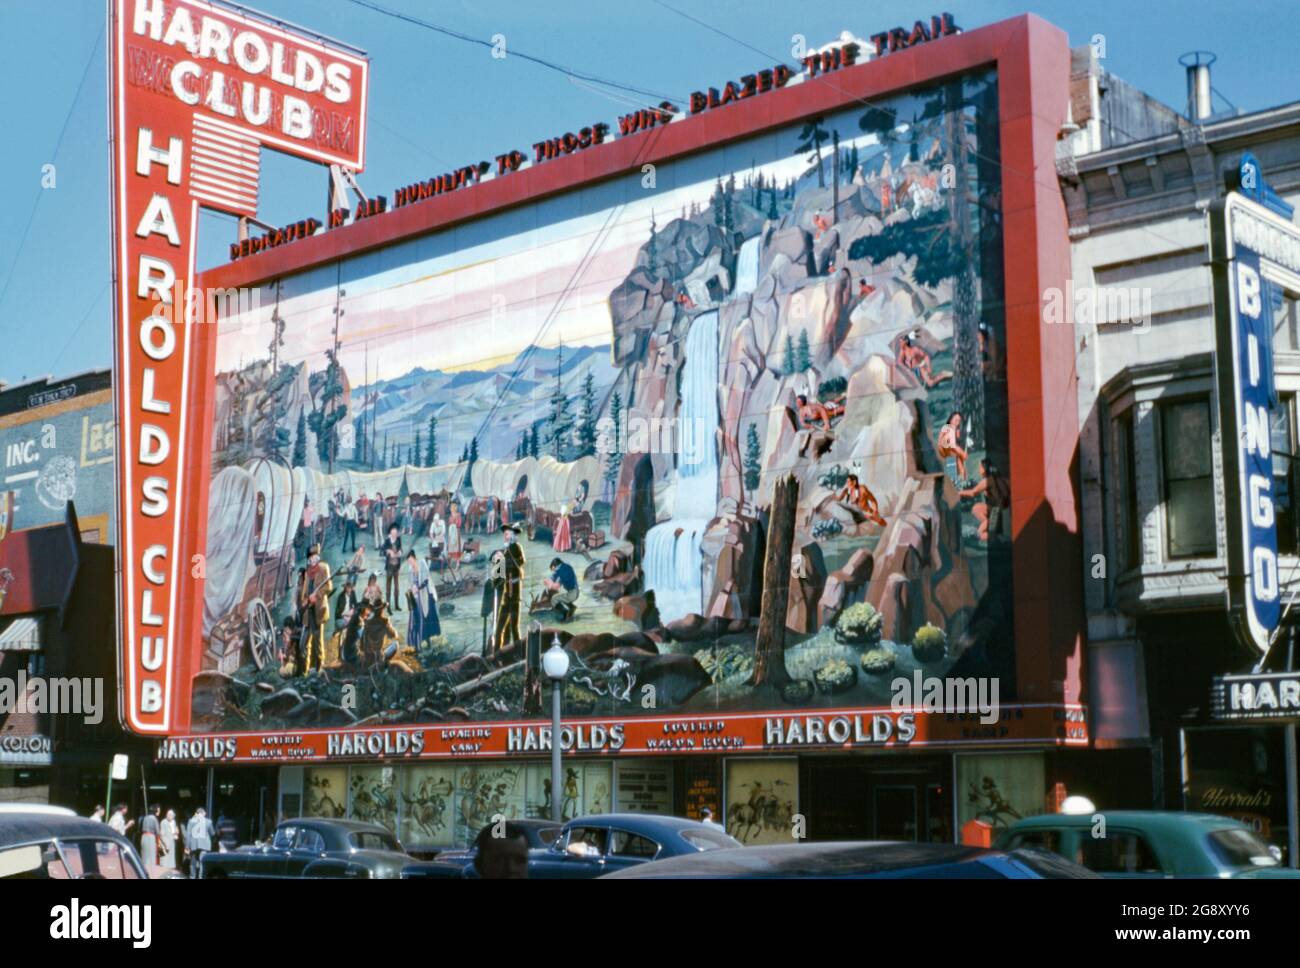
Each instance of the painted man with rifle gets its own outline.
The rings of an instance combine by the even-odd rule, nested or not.
[[[330,568],[322,559],[319,545],[313,544],[308,550],[308,562],[300,605],[302,620],[303,651],[304,657],[302,675],[322,670],[326,623],[330,618],[329,596],[333,590]]]

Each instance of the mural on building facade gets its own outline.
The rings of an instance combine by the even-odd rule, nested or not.
[[[1008,463],[996,81],[990,72],[848,110],[658,167],[655,182],[613,181],[279,281],[263,291],[258,309],[220,324],[202,661],[193,689],[196,729],[300,728],[518,718],[540,712],[540,684],[528,680],[523,640],[531,628],[568,649],[567,716],[887,704],[895,676],[956,674],[1004,676],[1003,698],[1013,691]],[[506,779],[469,794],[436,786],[399,791],[445,827],[451,805],[523,797]],[[766,552],[783,528],[792,532],[788,569],[765,577]],[[786,594],[784,622],[759,623],[765,580]]]

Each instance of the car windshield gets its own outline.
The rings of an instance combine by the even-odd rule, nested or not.
[[[365,831],[350,833],[349,842],[354,849],[361,850],[379,850],[401,852],[401,847],[390,834],[377,832]]]
[[[1238,828],[1216,830],[1208,835],[1208,844],[1213,855],[1225,866],[1234,868],[1265,867],[1277,866],[1279,862],[1272,854],[1267,844],[1250,831]]]
[[[741,846],[740,842],[728,835],[719,831],[693,829],[683,831],[682,838],[698,850],[703,851],[732,848]]]

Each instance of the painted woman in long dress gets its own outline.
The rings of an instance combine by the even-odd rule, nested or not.
[[[417,648],[428,639],[441,634],[436,591],[430,579],[430,573],[427,563],[420,559],[412,549],[407,555],[407,559],[412,609],[408,622],[407,645]]]
[[[556,552],[565,552],[571,550],[572,546],[570,521],[567,505],[561,505],[559,520],[555,525],[553,540],[553,547]]]

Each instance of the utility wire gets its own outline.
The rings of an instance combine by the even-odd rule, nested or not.
[[[584,81],[660,100],[673,100],[671,95],[640,88],[571,69],[553,61],[510,48],[507,55],[522,59],[565,75],[570,78]],[[462,41],[495,50],[496,44],[399,11],[393,10],[367,0],[348,0],[353,4],[393,18],[401,20]]]
[[[103,38],[104,30],[102,25],[94,46],[88,58],[75,94],[66,114],[50,159],[52,163],[56,161],[73,113],[79,101],[92,64]],[[21,256],[40,203],[46,189],[42,186],[38,192],[3,285],[0,289],[0,307],[2,307],[15,271]]]

